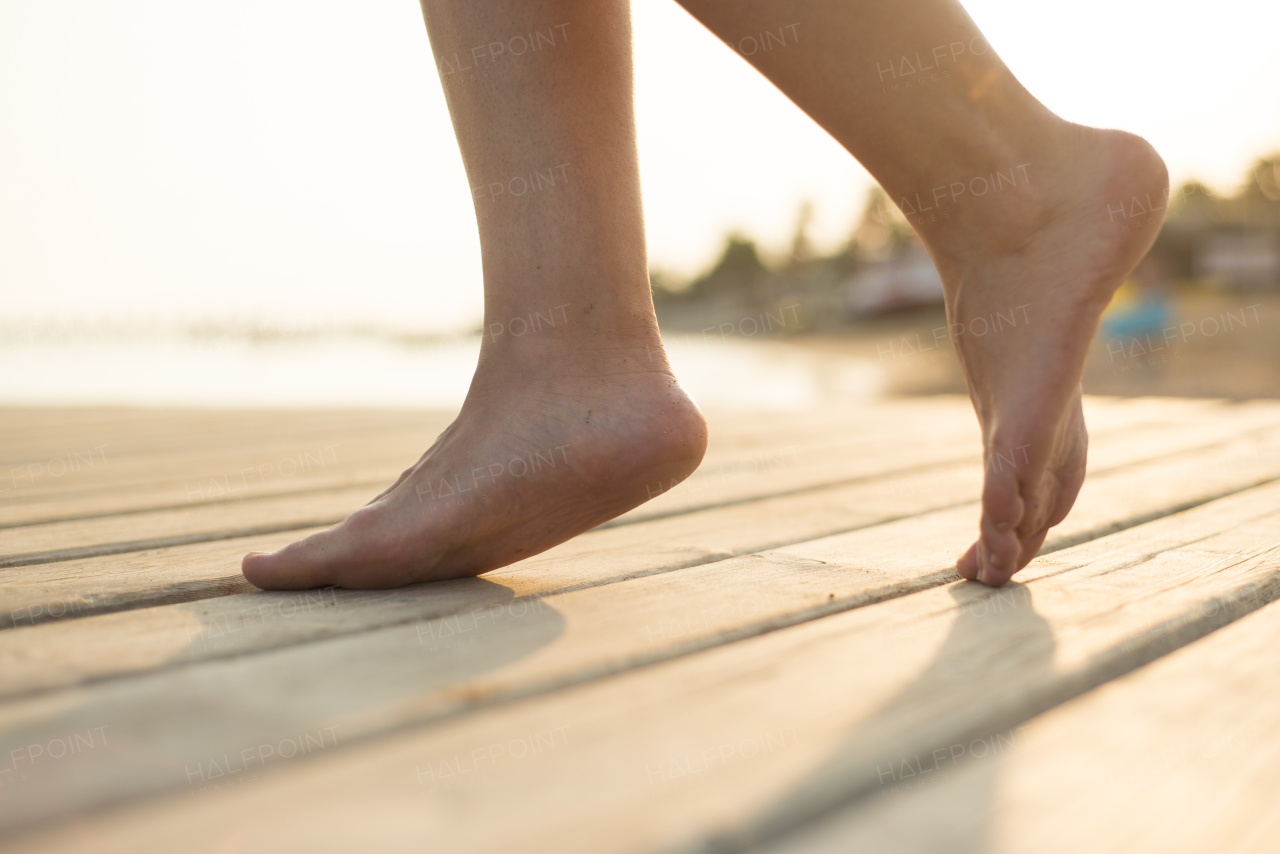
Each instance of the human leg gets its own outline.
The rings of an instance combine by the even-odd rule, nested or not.
[[[481,240],[485,293],[485,333],[476,375],[457,419],[391,488],[336,526],[271,554],[250,554],[242,566],[247,579],[261,587],[283,589],[330,585],[370,589],[482,573],[547,549],[639,504],[693,472],[706,449],[705,421],[669,371],[654,316],[647,271],[632,102],[629,7],[625,0],[487,0],[483,4],[424,0],[423,10],[473,194]]]

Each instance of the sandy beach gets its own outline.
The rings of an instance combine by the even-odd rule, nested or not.
[[[1100,334],[1091,349],[1084,376],[1085,393],[1126,396],[1219,397],[1233,399],[1280,397],[1280,337],[1277,333],[1277,320],[1280,316],[1280,295],[1269,293],[1225,293],[1201,290],[1179,292],[1173,301],[1172,319],[1155,334],[1117,338]],[[873,362],[885,372],[886,392],[892,395],[919,395],[966,392],[965,382],[946,334],[946,318],[940,306],[890,316],[851,326],[845,331],[802,333],[786,336],[786,342],[829,356],[852,356]]]

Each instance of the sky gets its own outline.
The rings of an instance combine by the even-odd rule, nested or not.
[[[408,0],[222,0],[210,4],[163,0],[0,0],[0,294],[8,321],[229,322],[288,329],[335,323],[445,332],[478,325],[482,306],[479,251],[468,189],[417,4]],[[1176,181],[1195,176],[1228,193],[1256,157],[1280,150],[1280,5],[1271,0],[1077,0],[1069,4],[973,0],[965,5],[1005,61],[1036,96],[1069,120],[1143,133],[1164,156]],[[820,249],[835,247],[849,234],[872,180],[850,156],[757,73],[669,0],[634,0],[637,112],[651,265],[688,276],[711,264],[731,229],[755,236],[768,251],[784,249],[804,200],[816,206],[812,235]]]

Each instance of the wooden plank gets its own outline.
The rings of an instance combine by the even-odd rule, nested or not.
[[[974,455],[970,417],[952,407],[933,411],[929,419],[910,417],[911,409],[895,409],[897,421],[887,433],[866,438],[845,436],[837,442],[769,447],[760,455],[717,462],[714,455],[694,477],[606,525],[625,524],[737,501],[752,501],[769,496],[964,460]],[[318,492],[303,496],[272,496],[107,517],[27,526],[0,531],[0,568],[44,563],[333,524],[377,493],[361,487]],[[1203,443],[1275,424],[1280,417],[1280,406],[1245,409],[1232,421],[1214,417],[1208,424],[1176,422],[1158,426],[1142,425],[1153,449],[1178,445],[1189,430]],[[950,411],[958,433],[937,435],[945,411]],[[669,485],[654,483],[655,494]]]
[[[376,496],[379,489],[364,486],[313,491],[302,495],[265,496],[122,515],[23,526],[0,531],[0,567],[22,566],[83,557],[332,524]],[[748,460],[733,460],[711,469],[715,474],[696,477],[674,489],[658,481],[653,486],[655,500],[609,524],[621,524],[736,501],[751,500],[831,483],[878,476],[973,457],[974,440],[967,436],[962,439],[944,439],[922,446],[904,447],[897,438],[870,442],[848,439],[837,444],[777,447]]]
[[[444,415],[404,428],[401,418],[376,428],[312,430],[303,443],[295,436],[245,436],[241,442],[227,447],[207,448],[197,440],[165,448],[149,446],[122,456],[118,443],[90,446],[55,457],[21,458],[33,468],[0,466],[0,527],[103,513],[111,509],[118,513],[186,506],[203,501],[298,491],[298,483],[340,485],[363,483],[381,488],[417,459],[449,421]],[[765,443],[780,444],[777,420],[758,423],[750,435],[734,429],[716,439],[710,456],[739,453]],[[847,427],[837,430],[824,421],[794,423],[787,431],[787,444],[848,435]],[[170,445],[182,433],[170,429],[166,434]]]
[[[294,430],[296,413],[280,413],[280,419],[270,419],[263,413],[233,413],[230,435],[218,433],[214,444],[186,419],[173,423],[174,413],[153,412],[148,419],[133,424],[125,442],[113,433],[59,440],[46,450],[28,450],[0,463],[0,514],[21,512],[25,503],[84,497],[85,492],[113,490],[117,498],[134,499],[129,490],[143,490],[180,472],[167,494],[172,504],[187,503],[192,479],[238,476],[244,467],[271,464],[281,456],[320,449],[341,442],[340,465],[363,459],[362,446],[391,447],[396,460],[380,460],[380,465],[394,463],[396,473],[413,460],[450,420],[448,413],[428,413],[407,424],[404,413],[378,413],[378,419],[349,425],[341,413],[317,413],[305,431]],[[711,461],[721,452],[736,453],[754,447],[794,444],[851,433],[850,425],[856,423],[859,436],[882,434],[903,424],[948,430],[957,425],[976,436],[976,425],[963,399],[946,398],[813,413],[753,416],[712,416]],[[1222,406],[1205,402],[1191,410],[1183,406],[1170,413],[1168,401],[1120,405],[1108,399],[1088,402],[1090,418],[1101,428],[1132,419],[1136,410],[1151,421],[1200,417]],[[120,505],[119,510],[140,509],[144,504]],[[0,525],[14,521],[0,515]],[[17,521],[33,521],[37,516],[25,516]]]
[[[308,446],[319,442],[422,432],[433,436],[451,420],[452,413],[436,411],[286,411],[186,410],[132,410],[127,417],[104,424],[85,422],[76,410],[45,412],[36,410],[37,419],[24,434],[0,428],[0,470],[7,472],[10,466],[56,458],[105,444],[110,461],[133,465],[161,463],[191,455],[235,453],[245,449],[266,446]],[[111,474],[113,469],[86,468],[44,483],[53,486],[76,483],[71,474],[87,478]]]
[[[0,460],[0,528],[139,511],[182,510],[196,504],[265,495],[301,493],[309,489],[362,485],[375,495],[416,459],[450,420],[449,414],[427,414],[406,427],[404,413],[383,424],[358,423],[350,429],[337,417],[325,413],[303,438],[293,428],[297,414],[283,414],[284,426],[275,426],[262,414],[237,414],[243,423],[232,422],[234,444],[220,436],[214,448],[198,434],[188,438],[189,420],[171,425],[169,414],[154,414],[164,431],[154,438],[155,425],[145,424],[147,444],[134,437],[130,454],[116,442],[78,449],[53,456],[17,456],[24,465],[9,468]],[[742,456],[770,442],[777,447],[778,419],[750,420],[751,430],[743,431],[740,418],[717,428],[717,440],[709,454],[709,462],[732,462],[726,455]],[[819,419],[792,420],[787,439],[791,444],[848,436],[846,425],[834,426],[830,414]],[[951,419],[970,430],[972,418],[947,405]]]
[[[211,442],[226,439],[238,446],[258,435],[302,434],[319,426],[323,429],[379,430],[388,424],[413,425],[423,418],[451,418],[454,410],[384,409],[249,409],[42,407],[0,407],[0,438],[8,450],[56,451],[68,442],[74,445],[106,435],[124,441],[137,440],[138,447],[151,447],[155,440],[201,436]],[[1207,399],[1108,397],[1086,396],[1086,413],[1092,422],[1132,408],[1159,409],[1164,417],[1177,417],[1203,408],[1219,406],[1223,401]],[[932,395],[828,406],[804,413],[806,422],[823,421],[833,426],[844,423],[850,413],[886,408],[912,407],[923,413],[931,407],[969,406],[965,395]],[[719,435],[754,434],[763,425],[794,427],[796,412],[787,410],[755,412],[745,419],[740,411],[708,410],[709,416],[721,422]],[[12,458],[0,455],[0,463]]]
[[[349,420],[328,412],[319,415],[322,431],[308,421],[309,440],[301,444],[292,431],[282,439],[279,425],[272,436],[245,435],[243,444],[209,450],[199,437],[162,450],[154,446],[158,441],[171,445],[186,434],[164,412],[151,414],[167,428],[160,438],[151,436],[155,426],[142,421],[152,444],[133,448],[132,457],[117,441],[51,456],[21,457],[22,466],[0,466],[0,528],[123,513],[188,507],[207,502],[267,495],[295,494],[309,489],[365,485],[375,494],[400,473],[448,421],[448,414],[433,414],[406,427],[404,413],[381,414],[376,424],[358,423],[355,430],[339,430]],[[848,423],[858,423],[858,435],[904,421],[936,431],[939,420],[976,437],[973,420],[960,400],[929,401],[923,405],[890,404],[894,418],[884,417],[885,408],[865,408],[852,417],[834,418],[831,412],[820,418],[739,418],[713,420],[713,445],[693,487],[762,462],[747,456],[749,448],[758,448],[767,464],[769,451],[849,434]],[[1103,426],[1128,417],[1134,408],[1107,403],[1090,406]],[[238,413],[237,436],[265,418],[261,413]],[[1144,417],[1153,418],[1152,407],[1143,406]]]
[[[0,471],[6,466],[57,456],[107,443],[113,459],[142,462],[179,460],[192,453],[230,453],[267,444],[304,445],[336,437],[353,440],[359,437],[422,432],[430,441],[457,415],[452,411],[340,410],[130,410],[104,424],[88,419],[79,409],[58,410],[0,410]],[[801,421],[792,413],[763,413],[746,420],[738,414],[711,414],[717,438],[724,445],[750,440],[762,434],[828,432],[847,426],[849,414],[903,409],[903,404],[873,402],[855,407],[833,407],[810,413]],[[954,396],[908,402],[905,408],[921,414],[955,409],[964,399]],[[23,431],[5,430],[5,419],[24,416],[30,422]],[[1114,405],[1103,405],[1103,410],[1115,409]]]
[[[926,758],[920,772],[777,841],[769,854],[815,854],[832,851],[886,851],[1083,852],[1274,852],[1280,833],[1280,619],[1280,603],[1274,603],[1152,664],[1060,706],[991,741],[976,742],[973,759],[966,745],[943,753],[940,764]]]
[[[0,808],[4,826],[184,786],[199,762],[337,725],[352,740],[498,703],[558,690],[586,680],[705,649],[940,583],[938,562],[953,555],[971,527],[938,520],[908,520],[846,536],[844,562],[816,560],[793,548],[642,578],[470,613],[468,626],[455,617],[396,627],[17,700],[0,707],[0,732],[10,748],[105,724],[121,741],[74,762],[31,769],[26,786]],[[1149,604],[1120,604],[1100,594],[1061,598],[1064,632],[1084,627],[1063,680],[1038,672],[1008,674],[1012,685],[1032,681],[1029,706],[1007,689],[993,711],[971,699],[967,714],[957,716],[943,684],[928,683],[943,699],[921,698],[920,707],[946,719],[926,720],[912,707],[894,712],[893,726],[909,718],[929,737],[952,726],[1007,725],[1006,718],[1132,667],[1156,642],[1181,643],[1207,630],[1203,623],[1163,625],[1189,607],[1248,584],[1269,585],[1278,565],[1276,556],[1247,554],[1260,539],[1280,533],[1274,507],[1280,499],[1280,485],[1268,486],[1050,556],[1029,576],[1046,579],[1042,589],[1065,590],[1071,582],[1054,579],[1082,566],[1104,593],[1127,582],[1130,601],[1135,580],[1109,577],[1123,566],[1146,567],[1138,577]],[[987,595],[972,584],[959,599],[937,589],[833,618],[838,626],[854,614],[854,661],[887,658],[885,637],[918,623],[925,626],[906,648],[929,651],[948,632],[968,597]],[[866,781],[845,763],[820,781],[835,793]],[[993,638],[965,635],[966,653],[990,666],[991,650],[975,651]],[[1225,566],[1205,577],[1190,568],[1208,554]],[[786,655],[767,646],[762,654],[771,662],[803,652],[781,639]],[[880,748],[884,733],[858,743],[858,757]],[[1125,615],[1115,626],[1088,622],[1117,609]],[[878,675],[896,690],[903,675],[896,670]],[[1010,609],[1028,611],[1015,586]],[[892,731],[892,738],[911,740],[913,730]],[[1213,534],[1247,519],[1227,537]],[[835,537],[817,550],[830,555]],[[828,676],[835,652],[823,660]],[[1133,645],[1145,633],[1156,639]],[[806,788],[802,802],[818,797]]]
[[[0,509],[97,487],[140,487],[148,480],[166,477],[192,457],[235,458],[210,467],[213,475],[264,462],[253,457],[244,464],[237,455],[248,449],[279,447],[286,451],[338,442],[357,442],[363,437],[400,437],[411,445],[402,466],[416,458],[454,415],[448,412],[341,411],[100,410],[71,408],[67,409],[0,409]],[[948,396],[918,400],[892,401],[854,407],[830,407],[798,417],[796,413],[762,413],[744,419],[739,413],[711,414],[713,449],[746,446],[763,436],[786,434],[793,442],[826,432],[845,431],[854,423],[860,433],[881,429],[895,419],[883,416],[907,414],[912,422],[927,423],[940,414],[945,418],[959,417],[973,427],[965,398]],[[1140,400],[1089,398],[1085,402],[1091,425],[1101,428],[1139,408],[1150,416],[1171,419],[1192,417],[1221,406],[1215,401]],[[39,475],[33,480],[28,465]]]
[[[78,822],[74,834],[52,825],[13,850],[76,850],[80,842],[155,852],[207,839],[211,851],[234,835],[239,852],[300,848],[398,850],[427,842],[448,851],[548,850],[648,851],[678,846],[736,847],[781,832],[879,786],[876,769],[947,746],[993,735],[1195,639],[1280,595],[1280,557],[1270,545],[1280,533],[1280,487],[1271,485],[1041,559],[1026,583],[998,591],[958,582],[580,686],[359,744],[360,710],[330,706],[320,730],[335,738],[293,765],[227,772],[224,763],[284,742],[258,728],[237,731],[238,742],[191,753],[190,734],[159,735],[177,709],[132,710],[128,718],[100,706],[91,712],[74,696],[3,707],[9,744],[23,744],[96,721],[115,737],[62,767],[33,765],[3,810],[8,824],[79,807],[86,780],[127,788],[139,773],[162,766],[180,787],[174,796],[117,808]],[[232,718],[256,708],[263,719],[318,708],[309,682],[293,671],[272,672],[260,656],[253,681],[200,687],[188,679],[169,687],[186,698],[185,717],[212,703]],[[564,599],[556,606],[563,619],[525,620],[518,650],[471,661],[494,691],[504,674],[553,649],[546,637],[574,633],[575,647],[642,629],[627,619],[632,597],[622,596],[583,613],[591,639],[579,634]],[[345,665],[317,643],[311,651],[329,667],[315,678],[333,685],[378,659]],[[716,588],[742,600],[758,581],[752,576],[735,592],[731,578],[715,579]],[[356,679],[341,690],[371,692],[374,686]],[[215,791],[214,765],[227,777],[228,787]],[[571,595],[623,593],[619,585]],[[710,577],[722,564],[690,571]],[[15,734],[14,723],[42,722]],[[460,683],[455,660],[448,684]],[[135,699],[144,680],[130,680]],[[814,571],[791,565],[794,577]]]
[[[335,524],[377,494],[371,487],[364,486],[317,491],[299,496],[290,495],[262,497],[231,502],[24,526],[0,531],[0,568],[41,564],[105,554],[112,554]]]
[[[887,479],[817,490],[811,494],[762,500],[752,505],[723,507],[687,521],[608,538],[594,532],[496,573],[551,570],[554,581],[545,589],[563,589],[703,563],[729,556],[799,542],[960,503],[968,504],[980,485],[980,466],[968,461]],[[0,589],[0,627],[18,627],[127,609],[182,602],[253,590],[238,574],[239,559],[245,551],[273,549],[311,530],[227,541],[8,569]],[[1161,465],[1134,479],[1106,482],[1122,504],[1091,501],[1089,484],[1067,528],[1058,528],[1052,541],[1072,544],[1173,510],[1260,482],[1274,475],[1274,446],[1266,433],[1193,452],[1183,461],[1156,459]],[[1144,433],[1100,440],[1094,447],[1091,480],[1110,471],[1145,465],[1143,456],[1186,449],[1185,443],[1200,436],[1166,436],[1166,442],[1154,442]]]
[[[423,450],[448,422],[442,415],[418,415],[414,424],[405,425],[403,415],[376,429],[366,425],[344,430],[341,420],[321,416],[307,432],[288,431],[289,417],[272,433],[249,429],[253,420],[215,441],[174,428],[161,437],[131,437],[129,442],[103,440],[95,444],[58,444],[59,451],[26,452],[13,464],[0,464],[0,527],[162,507],[180,507],[220,498],[293,491],[314,485],[380,481],[396,475]]]
[[[981,467],[972,465],[920,481],[916,476],[779,498],[749,507],[720,508],[621,528],[598,530],[486,578],[486,584],[466,580],[393,591],[284,593],[247,592],[249,586],[219,586],[220,598],[194,605],[155,607],[91,619],[58,622],[111,608],[100,593],[88,604],[91,580],[62,585],[54,596],[44,587],[0,592],[0,611],[16,628],[0,634],[0,698],[166,666],[240,654],[404,622],[486,609],[525,597],[540,597],[711,562],[732,556],[780,548],[810,560],[846,561],[851,546],[840,536],[830,543],[813,540],[938,508],[962,505],[945,515],[946,529],[972,530],[976,505],[966,500],[980,483]],[[1066,547],[1174,511],[1175,498],[1183,505],[1201,503],[1280,475],[1280,434],[1268,446],[1245,440],[1195,453],[1092,475],[1076,513],[1053,533],[1045,551]],[[137,607],[153,602],[130,589],[117,607]],[[947,575],[945,554],[934,567],[939,584]],[[172,582],[163,586],[152,583],[162,596],[172,596]],[[68,585],[83,599],[65,600]],[[89,563],[89,572],[102,575],[102,567]]]
[[[237,455],[184,459],[180,465],[165,462],[156,472],[139,474],[138,478],[102,484],[75,490],[53,491],[0,505],[0,528],[176,508],[262,496],[300,493],[310,490],[357,485],[386,487],[406,466],[408,442],[398,451],[391,440],[383,444],[365,443],[367,447],[335,442],[304,447],[254,449]]]
[[[196,544],[0,570],[0,630],[79,618],[127,609],[183,602],[256,590],[240,575],[240,561],[249,550],[273,550],[300,536],[324,529],[322,528]],[[0,631],[0,643],[6,642],[7,634]]]

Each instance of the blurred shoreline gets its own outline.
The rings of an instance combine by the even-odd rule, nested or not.
[[[695,399],[708,408],[799,409],[854,403],[888,395],[963,394],[968,390],[952,349],[951,334],[985,337],[1018,326],[1053,324],[1029,302],[949,327],[942,305],[942,284],[926,250],[891,201],[874,188],[846,245],[832,255],[817,254],[809,237],[814,208],[801,206],[788,253],[770,260],[743,234],[729,235],[719,261],[695,280],[681,282],[656,270],[651,273],[655,308],[673,368]],[[85,321],[0,320],[0,405],[65,405],[457,408],[466,396],[484,335],[541,334],[571,320],[566,306],[549,306],[468,332],[438,333],[402,328],[321,321],[298,312],[268,323],[258,319]],[[1280,397],[1280,342],[1275,319],[1280,312],[1280,154],[1257,161],[1237,195],[1219,196],[1192,182],[1161,198],[1118,200],[1107,209],[1109,229],[1159,229],[1152,250],[1116,294],[1085,364],[1084,389],[1091,394],[1231,398]]]
[[[1232,293],[1182,288],[1171,294],[1169,314],[1157,329],[1131,334],[1111,334],[1105,325],[1090,349],[1082,384],[1086,394],[1124,396],[1160,396],[1239,399],[1280,397],[1280,294],[1265,292]],[[966,384],[947,334],[947,319],[941,306],[923,306],[836,329],[794,329],[780,339],[824,358],[858,358],[874,365],[884,373],[885,396],[967,394]]]
[[[227,334],[194,334],[183,328],[128,329],[100,327],[91,334],[37,334],[0,337],[0,407],[43,406],[104,406],[222,408],[338,408],[457,409],[465,398],[479,355],[481,334],[413,336],[374,330],[313,329],[299,335],[223,331]],[[681,382],[705,408],[735,410],[798,410],[863,402],[883,395],[884,371],[869,360],[853,354],[824,355],[776,338],[747,341],[673,333],[664,335],[669,358]]]
[[[464,399],[479,352],[480,334],[418,335],[367,328],[266,329],[251,325],[198,328],[111,326],[30,329],[19,335],[12,324],[0,328],[0,406],[175,406],[205,408],[271,407],[456,408]],[[702,406],[720,409],[807,409],[857,403],[882,397],[967,393],[940,305],[921,306],[850,323],[824,326],[811,304],[797,301],[750,313],[704,305],[681,311],[663,310],[664,339],[676,374]],[[1086,394],[1228,398],[1280,398],[1280,293],[1236,293],[1187,288],[1168,294],[1169,311],[1158,330],[1116,336],[1104,329],[1089,352],[1084,381]]]

